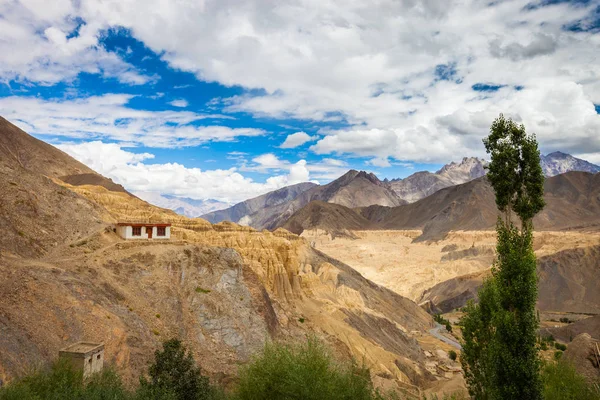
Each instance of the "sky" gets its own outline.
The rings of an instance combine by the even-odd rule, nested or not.
[[[373,171],[381,178],[400,178],[421,170],[434,170],[466,156],[486,157],[482,142],[493,119],[502,113],[522,123],[537,136],[542,152],[563,151],[600,164],[600,0],[463,0],[459,1],[415,0],[177,0],[0,0],[0,114],[27,132],[54,145],[132,191],[156,193],[233,203],[291,184],[307,181],[325,183],[352,169]]]

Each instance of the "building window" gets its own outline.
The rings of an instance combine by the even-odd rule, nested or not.
[[[157,236],[166,236],[166,227],[157,227]]]
[[[132,236],[141,236],[141,227],[132,227]]]

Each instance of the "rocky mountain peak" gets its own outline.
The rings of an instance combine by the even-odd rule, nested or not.
[[[436,174],[441,174],[453,171],[469,172],[474,170],[479,172],[483,170],[483,168],[486,164],[486,160],[475,157],[464,157],[460,163],[452,162],[443,166],[441,169],[436,172]]]
[[[596,173],[600,172],[600,166],[591,163],[568,154],[558,151],[545,155],[540,155],[540,162],[545,176],[550,177],[571,171],[579,171],[592,173]]]

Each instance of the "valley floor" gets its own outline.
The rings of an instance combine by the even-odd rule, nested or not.
[[[490,268],[494,260],[495,248],[495,231],[460,231],[450,232],[444,240],[428,242],[413,242],[422,232],[417,230],[405,231],[382,230],[366,231],[351,231],[349,235],[342,237],[334,237],[322,230],[304,231],[301,236],[307,238],[316,249],[351,266],[368,279],[415,301],[419,300],[424,292],[437,284],[459,276],[480,272]],[[536,232],[534,246],[538,257],[546,256],[565,250],[583,248],[600,244],[600,232]]]

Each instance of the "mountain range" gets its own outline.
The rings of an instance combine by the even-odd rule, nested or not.
[[[232,204],[213,199],[196,199],[165,194],[161,194],[157,192],[138,191],[134,191],[133,194],[142,199],[156,206],[172,210],[181,215],[191,218],[217,210],[221,210],[230,206]]]
[[[303,230],[318,229],[329,231],[338,231],[344,229],[377,229],[398,230],[417,229],[423,231],[418,240],[437,240],[443,238],[450,230],[488,230],[494,228],[498,216],[493,189],[484,176],[464,184],[448,187],[414,203],[392,207],[387,207],[376,205],[352,209],[344,206],[319,203],[318,206],[311,204],[298,211],[287,220],[283,226],[295,233],[300,234]],[[546,207],[534,220],[534,224],[538,230],[600,229],[600,174],[593,174],[586,172],[570,172],[545,179],[544,187]],[[336,221],[334,226],[331,221]]]
[[[460,162],[447,164],[435,173],[423,171],[411,175],[407,178],[381,181],[374,174],[363,171],[352,170],[327,185],[300,184],[274,191],[250,200],[239,203],[230,208],[202,215],[201,217],[213,223],[227,220],[251,226],[257,229],[274,229],[283,225],[296,232],[302,227],[319,225],[313,221],[320,220],[315,213],[321,216],[328,206],[320,204],[302,212],[303,217],[311,216],[306,220],[297,215],[291,223],[286,225],[286,221],[312,201],[316,201],[337,204],[350,209],[373,206],[375,208],[364,211],[373,218],[367,226],[381,222],[376,220],[387,219],[386,225],[390,226],[388,211],[376,210],[377,206],[394,207],[415,203],[438,193],[442,190],[478,180],[485,176],[485,160],[477,158],[465,158]],[[580,171],[593,174],[600,171],[600,167],[588,162],[560,152],[556,152],[541,157],[540,161],[545,174],[548,179],[565,172]],[[483,214],[466,219],[473,221],[487,221],[468,225],[463,228],[487,228],[490,218],[495,221],[495,209],[492,202],[486,211],[476,208],[468,211]],[[480,197],[484,204],[493,194],[490,188],[475,184],[456,191],[456,196],[468,195],[463,190],[468,191],[471,196]],[[411,217],[416,221],[420,215],[431,215],[430,202],[437,204],[439,198],[433,198],[428,202],[426,214],[420,211]],[[355,215],[345,215],[355,226],[359,220]],[[407,223],[398,226],[423,227],[423,223]],[[454,226],[455,220],[447,220],[447,226]],[[457,204],[463,204],[456,199]],[[475,200],[471,199],[471,206]],[[382,214],[376,217],[377,212]]]
[[[363,171],[350,170],[341,177],[326,185],[310,185],[300,184],[292,187],[293,190],[281,189],[238,204],[228,209],[203,215],[200,217],[214,223],[225,220],[251,226],[257,229],[274,229],[283,225],[292,214],[312,201],[321,201],[338,204],[351,208],[368,206],[374,204],[380,204],[386,206],[395,206],[406,203],[391,190],[386,183],[379,180],[374,174]]]

